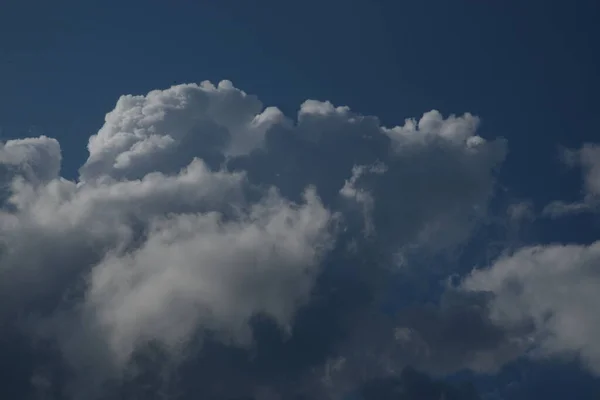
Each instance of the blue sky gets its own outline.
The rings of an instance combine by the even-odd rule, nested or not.
[[[477,134],[489,140],[499,137],[507,139],[507,154],[499,169],[492,211],[497,214],[511,203],[530,202],[533,216],[522,223],[510,249],[530,244],[570,243],[589,244],[598,240],[598,210],[557,219],[541,217],[542,208],[554,201],[579,202],[583,196],[581,168],[567,168],[560,158],[560,148],[580,149],[585,143],[600,143],[597,124],[600,84],[598,45],[600,8],[595,0],[559,1],[431,0],[418,1],[332,0],[307,0],[300,2],[267,0],[175,1],[62,1],[6,0],[0,6],[0,128],[3,141],[43,135],[59,140],[62,157],[61,176],[73,180],[81,179],[78,170],[88,159],[87,143],[90,135],[96,134],[122,94],[146,95],[149,91],[186,83],[230,79],[235,87],[258,97],[264,106],[275,106],[292,119],[306,99],[329,101],[363,115],[376,115],[384,126],[393,127],[435,108],[443,115],[470,113],[482,118]],[[600,382],[579,362],[551,361],[513,361],[491,378],[460,372],[486,394],[497,392],[501,399],[532,399],[594,398],[600,390]],[[461,243],[463,263],[482,259],[476,250],[479,242]],[[247,167],[250,179],[272,184],[260,167]],[[437,279],[452,272],[444,269],[418,279]],[[492,227],[477,239],[486,243],[492,241]],[[465,264],[453,272],[468,274],[473,264]],[[280,162],[267,156],[263,163]],[[331,206],[321,191],[326,206]]]

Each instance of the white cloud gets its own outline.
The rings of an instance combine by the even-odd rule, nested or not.
[[[97,315],[100,328],[106,330],[111,349],[117,357],[127,360],[138,344],[148,340],[157,340],[171,349],[184,345],[199,327],[219,334],[224,340],[246,345],[251,342],[250,319],[259,312],[270,317],[289,331],[296,309],[308,301],[323,253],[331,246],[331,237],[327,228],[331,221],[331,214],[325,210],[314,192],[308,190],[305,205],[297,206],[282,199],[274,193],[252,207],[248,215],[237,221],[225,222],[218,213],[198,214],[182,214],[157,220],[152,224],[145,243],[135,251],[124,255],[109,255],[92,270],[86,304]]]
[[[0,147],[1,178],[8,190],[0,217],[0,292],[5,300],[0,307],[0,319],[20,313],[44,316],[37,328],[54,334],[71,365],[88,374],[125,366],[138,347],[153,341],[176,353],[207,329],[223,342],[243,346],[253,339],[249,321],[257,314],[265,314],[293,336],[296,312],[310,302],[319,277],[329,266],[323,261],[337,242],[369,250],[348,260],[347,271],[378,275],[377,269],[392,261],[396,253],[410,247],[428,255],[464,243],[479,220],[485,216],[495,182],[494,174],[507,152],[504,140],[487,141],[476,135],[479,119],[469,114],[445,118],[437,111],[426,112],[418,122],[408,119],[403,127],[384,128],[375,117],[364,116],[326,102],[309,100],[301,105],[296,122],[288,119],[276,108],[264,108],[259,100],[225,82],[181,85],[139,96],[122,96],[97,134],[89,138],[89,158],[81,168],[78,182],[59,177],[61,154],[57,141],[43,137],[10,141]],[[378,260],[365,262],[363,254],[378,254]],[[339,221],[343,228],[343,241],[336,234]],[[320,288],[328,297],[336,291]],[[358,213],[348,200],[358,203]]]
[[[90,155],[81,172],[82,180],[90,180],[104,174],[120,178],[138,178],[155,170],[173,169],[171,163],[191,145],[198,156],[214,153],[223,153],[230,156],[246,154],[263,145],[265,133],[271,125],[281,122],[284,118],[280,111],[275,108],[263,109],[259,100],[232,86],[230,81],[222,81],[216,87],[209,82],[174,86],[168,89],[152,91],[145,96],[122,96],[118,101],[114,110],[106,115],[104,126],[89,141],[88,148]],[[184,166],[176,164],[178,168]]]
[[[600,242],[596,242],[588,246],[580,245],[554,245],[523,248],[513,254],[502,257],[487,269],[473,271],[465,280],[462,285],[464,289],[491,292],[494,296],[490,306],[490,318],[499,326],[512,327],[521,324],[532,324],[531,338],[535,339],[533,355],[546,356],[577,356],[593,373],[600,374],[600,317],[597,311],[597,305],[600,300]]]
[[[110,350],[122,366],[136,346],[147,340],[156,340],[168,346],[185,343],[198,327],[217,330],[227,337],[248,336],[247,322],[255,313],[265,313],[283,325],[289,325],[296,309],[306,302],[318,269],[320,256],[330,245],[332,238],[329,234],[331,215],[322,205],[314,191],[308,190],[305,204],[296,205],[284,200],[273,190],[265,194],[257,203],[247,204],[244,197],[244,174],[208,171],[202,161],[196,160],[175,177],[153,172],[139,181],[106,182],[94,184],[54,180],[42,187],[34,187],[26,183],[15,185],[10,201],[14,210],[0,213],[4,249],[0,263],[1,289],[13,306],[20,307],[27,303],[18,301],[41,299],[56,289],[63,279],[79,274],[90,276],[85,309],[101,327],[105,327]]]
[[[59,143],[54,139],[43,136],[36,138],[30,138],[10,140],[5,143],[0,143],[0,166],[11,169],[10,174],[16,174],[21,175],[30,182],[48,181],[59,176],[60,169],[61,157]],[[0,170],[0,174],[5,172]],[[4,178],[0,175],[0,179]]]
[[[440,112],[435,109],[426,113],[417,121],[414,119],[407,119],[404,125],[395,127],[391,129],[386,129],[386,133],[392,138],[398,149],[406,143],[411,143],[415,141],[426,141],[434,137],[440,137],[452,141],[460,143],[465,143],[469,146],[476,146],[486,142],[480,137],[475,134],[480,122],[479,118],[469,113],[459,117],[452,115],[445,120]]]
[[[487,212],[487,203],[494,189],[496,170],[503,161],[506,153],[506,143],[501,139],[488,141],[476,135],[478,119],[469,114],[444,119],[438,111],[425,112],[419,124],[409,119],[403,127],[387,128],[382,126],[377,118],[354,113],[347,107],[335,107],[331,103],[312,100],[303,103],[295,126],[274,126],[267,137],[266,150],[234,161],[232,166],[246,170],[251,180],[277,185],[286,196],[296,196],[308,184],[314,184],[326,204],[338,205],[340,195],[346,199],[353,193],[353,200],[359,202],[360,219],[370,225],[366,230],[371,234],[376,231],[379,245],[401,250],[407,246],[420,247],[424,245],[430,250],[449,249],[467,239],[473,227]],[[377,164],[384,172],[356,174],[363,169]]]

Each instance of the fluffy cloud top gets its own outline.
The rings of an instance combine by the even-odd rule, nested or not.
[[[322,252],[330,247],[331,237],[327,230],[332,216],[322,205],[314,191],[307,191],[305,204],[296,206],[273,194],[257,204],[239,221],[225,222],[219,213],[185,214],[155,220],[149,230],[145,242],[133,252],[106,256],[92,271],[86,305],[97,315],[100,329],[106,329],[112,351],[119,357],[127,359],[134,351],[135,345],[146,340],[157,340],[171,348],[184,344],[200,326],[237,343],[248,344],[252,336],[248,323],[254,315],[261,313],[270,317],[289,330],[296,309],[307,302],[317,273]]]
[[[309,100],[301,105],[296,122],[285,117],[277,108],[264,108],[260,101],[223,80],[217,87],[209,83],[181,85],[139,96],[122,96],[98,133],[89,139],[89,156],[76,182],[60,178],[60,147],[55,140],[44,137],[9,141],[0,147],[1,180],[6,189],[0,220],[0,292],[5,300],[0,309],[0,322],[14,321],[26,314],[29,328],[58,344],[66,363],[87,377],[125,371],[138,350],[155,343],[169,355],[182,355],[199,336],[233,347],[246,347],[262,340],[256,337],[254,321],[258,316],[273,322],[289,339],[286,349],[315,329],[349,330],[342,335],[351,342],[360,335],[355,324],[346,324],[357,312],[377,313],[377,304],[357,297],[346,282],[354,279],[369,292],[382,291],[381,280],[404,252],[436,254],[466,243],[473,228],[486,215],[488,202],[494,190],[495,172],[507,154],[504,140],[488,141],[476,135],[479,119],[469,114],[445,118],[435,110],[395,128],[382,127],[378,120],[326,102]],[[274,385],[284,392],[286,379],[304,380],[331,356],[323,353]],[[323,311],[319,304],[338,308],[319,328],[311,325]],[[249,383],[239,367],[239,389],[255,390],[258,383]],[[376,327],[392,338],[398,327],[387,322]],[[214,382],[206,382],[204,395],[212,393]],[[455,368],[476,365],[470,359]],[[275,384],[254,374],[263,385]],[[326,336],[314,336],[313,346]]]
[[[576,166],[582,168],[583,180],[583,199],[578,202],[568,203],[561,201],[555,201],[548,205],[544,210],[544,214],[557,217],[558,216],[566,215],[590,211],[597,211],[600,204],[600,146],[596,144],[588,144],[577,150],[565,150],[563,153],[563,160],[567,165],[572,167]]]
[[[30,138],[10,140],[5,143],[0,143],[0,165],[2,169],[0,173],[5,174],[12,174],[16,173],[21,174],[29,181],[33,182],[42,181],[47,181],[58,177],[60,170],[61,158],[60,145],[56,140],[43,136],[36,138]],[[4,181],[7,178],[2,177]]]
[[[104,126],[90,138],[88,146],[89,158],[81,170],[81,180],[92,180],[104,174],[121,178],[139,178],[152,171],[175,171],[185,165],[185,159],[192,155],[210,159],[224,155],[231,156],[246,154],[263,145],[266,132],[272,125],[283,122],[284,116],[275,108],[263,109],[260,100],[234,87],[229,81],[222,81],[217,86],[205,81],[199,85],[193,84],[174,86],[165,90],[155,90],[144,96],[122,96],[118,101],[114,110],[106,115]]]

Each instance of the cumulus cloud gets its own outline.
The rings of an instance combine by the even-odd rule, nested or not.
[[[0,213],[0,223],[2,227],[2,268],[0,268],[2,292],[9,299],[42,300],[46,293],[59,294],[55,285],[72,284],[67,277],[80,272],[86,273],[91,265],[100,261],[107,251],[117,251],[124,250],[143,233],[146,227],[155,217],[174,212],[217,210],[226,207],[223,201],[235,202],[243,197],[242,190],[243,176],[238,174],[210,173],[201,161],[195,160],[177,176],[168,176],[158,173],[148,175],[143,180],[93,185],[72,182],[62,179],[54,179],[43,185],[36,185],[18,178],[11,182],[11,194],[7,201],[8,208]]]
[[[74,276],[78,276],[85,286],[83,298],[73,317],[82,318],[79,322],[60,319],[57,336],[69,359],[77,367],[91,357],[99,357],[96,373],[124,368],[136,348],[151,340],[179,351],[199,328],[219,332],[225,341],[235,340],[246,345],[251,339],[248,323],[253,314],[264,313],[286,327],[290,325],[296,309],[307,301],[318,270],[320,256],[332,243],[330,232],[332,216],[324,207],[313,190],[307,190],[304,204],[294,204],[282,198],[272,189],[254,204],[244,204],[242,189],[245,180],[242,175],[208,171],[201,161],[197,160],[177,175],[150,174],[140,181],[113,182],[93,185],[56,180],[41,188],[19,185],[10,201],[15,210],[3,215],[2,293],[9,301],[3,304],[7,312],[22,311],[30,302],[64,308],[64,295],[72,288]],[[81,345],[97,348],[98,354],[90,354],[92,349],[82,352]],[[65,323],[72,329],[69,333],[63,331]]]
[[[184,166],[191,156],[202,157],[206,162],[217,163],[224,156],[234,156],[248,153],[263,146],[265,133],[272,125],[284,122],[283,114],[275,108],[263,108],[259,100],[234,87],[229,81],[222,81],[217,86],[205,81],[199,85],[191,84],[174,86],[165,90],[155,90],[144,96],[121,96],[113,110],[106,115],[104,126],[90,138],[88,146],[89,158],[81,169],[81,179],[87,181],[106,175],[121,178],[139,178],[153,171],[173,172]]]
[[[342,207],[340,203],[359,212],[358,218],[366,231],[377,232],[377,246],[388,252],[392,250],[400,251],[410,246],[428,246],[435,250],[447,249],[465,240],[476,222],[486,214],[488,201],[493,192],[495,171],[505,158],[507,144],[502,140],[486,141],[474,134],[475,118],[469,115],[442,120],[438,111],[432,111],[424,114],[418,126],[410,119],[402,126],[389,129],[381,126],[377,118],[357,115],[346,107],[335,107],[328,102],[307,101],[301,107],[296,125],[278,127],[267,132],[265,149],[232,161],[230,167],[246,171],[250,179],[277,186],[283,194],[291,198],[297,198],[307,184],[313,184],[327,206]],[[357,216],[347,213],[349,221]],[[356,203],[354,208],[349,205],[348,201]]]
[[[320,256],[330,245],[331,238],[327,230],[332,215],[322,206],[314,191],[307,191],[305,204],[296,206],[274,195],[252,206],[248,214],[238,221],[225,222],[218,213],[184,215],[156,220],[150,228],[144,244],[131,253],[107,256],[92,270],[86,303],[97,316],[100,329],[105,329],[110,346],[116,356],[128,359],[137,344],[146,340],[158,340],[170,348],[181,345],[200,326],[237,343],[248,344],[251,340],[248,322],[255,315],[260,313],[271,317],[279,324],[289,331],[296,309],[307,302],[319,267]]]
[[[5,300],[0,307],[0,321],[25,320],[28,329],[56,343],[69,366],[99,384],[106,375],[124,375],[140,350],[157,345],[167,356],[207,357],[215,362],[205,376],[221,371],[237,383],[217,390],[216,381],[204,380],[202,395],[252,393],[264,386],[279,393],[293,393],[300,382],[307,387],[321,381],[332,355],[352,355],[362,334],[355,321],[378,321],[378,294],[402,257],[445,253],[468,241],[473,228],[485,217],[495,184],[495,172],[504,160],[507,144],[501,139],[489,141],[476,135],[479,119],[469,114],[445,118],[435,109],[392,129],[382,126],[376,117],[364,116],[327,102],[308,100],[301,105],[295,121],[224,81],[215,86],[210,83],[180,85],[139,96],[122,96],[88,144],[89,156],[75,182],[60,177],[60,147],[57,141],[44,137],[9,141],[0,147],[4,192],[0,223],[0,292]],[[393,347],[408,337],[428,342],[427,356],[412,354],[410,361],[432,371],[436,360],[444,360],[444,371],[467,367],[478,369],[496,363],[472,354],[458,361],[456,355],[441,356],[428,324],[407,315],[375,323],[364,347],[380,358],[385,354],[376,349],[379,334]],[[247,349],[220,370],[217,354],[236,354],[237,348]],[[478,310],[466,318],[484,331],[490,329]],[[443,325],[457,316],[445,317],[424,311],[425,318]],[[264,356],[267,342],[287,358]],[[394,350],[399,359],[409,353]],[[316,372],[320,379],[307,383]]]
[[[589,369],[596,374],[600,373],[600,347],[597,339],[600,334],[600,321],[597,311],[600,290],[600,243],[596,242],[588,246],[578,245],[554,245],[530,247],[524,248],[501,258],[488,268],[474,271],[462,282],[462,287],[467,290],[488,292],[493,295],[490,305],[489,315],[495,325],[510,328],[528,323],[532,330],[528,333],[531,342],[529,351],[532,356],[577,358]]]

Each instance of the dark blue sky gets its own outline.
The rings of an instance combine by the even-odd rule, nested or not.
[[[509,156],[500,175],[514,197],[532,199],[538,207],[556,199],[575,200],[581,196],[579,172],[566,172],[558,160],[558,146],[576,147],[599,139],[598,119],[600,84],[600,24],[600,3],[594,0],[556,1],[527,0],[412,0],[408,1],[366,0],[223,0],[215,1],[197,0],[63,1],[3,0],[0,6],[0,126],[3,138],[44,135],[59,138],[63,151],[63,176],[74,177],[87,156],[85,148],[89,136],[97,131],[121,94],[141,94],[178,83],[228,79],[247,92],[258,95],[265,105],[275,105],[291,116],[306,98],[329,100],[338,105],[347,105],[361,114],[377,115],[389,127],[434,108],[445,114],[470,112],[483,118],[482,136],[505,136],[509,141]],[[570,221],[566,236],[585,241],[595,240],[598,231],[588,219]],[[552,369],[548,376],[561,376]]]
[[[579,0],[575,2],[466,0],[448,1],[374,1],[308,0],[303,2],[226,0],[217,2],[182,0],[168,3],[161,1],[67,1],[52,2],[8,0],[1,8],[0,119],[5,136],[15,136],[32,129],[57,137],[65,146],[73,145],[74,150],[65,149],[67,175],[85,159],[80,145],[101,126],[104,113],[110,110],[120,94],[139,94],[176,83],[228,79],[248,92],[258,94],[266,105],[277,105],[290,115],[305,98],[329,99],[336,104],[345,104],[362,113],[377,115],[390,126],[435,107],[444,113],[469,111],[484,118],[483,132],[507,137],[511,144],[511,161],[506,168],[519,176],[512,186],[516,191],[539,193],[543,187],[540,176],[555,156],[555,143],[572,146],[597,138],[596,115],[600,85],[597,37],[598,4],[592,0]],[[542,182],[546,192],[553,189],[553,182]],[[528,163],[532,156],[545,162]]]

